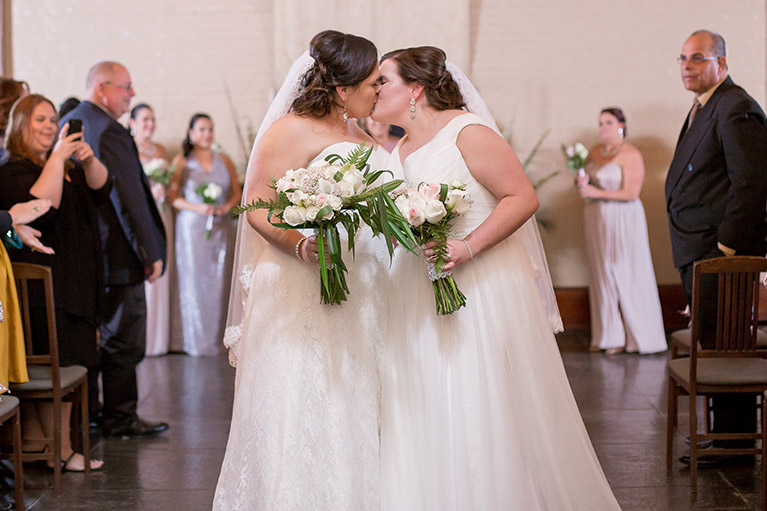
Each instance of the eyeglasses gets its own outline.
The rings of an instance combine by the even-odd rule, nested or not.
[[[706,61],[711,61],[716,60],[722,56],[705,56],[699,53],[696,53],[688,57],[684,55],[680,55],[676,60],[677,60],[679,64],[684,64],[689,61],[694,64],[701,64]]]
[[[126,85],[119,84],[109,81],[102,82],[122,89],[128,92],[134,91],[134,90],[131,83],[130,83]]]

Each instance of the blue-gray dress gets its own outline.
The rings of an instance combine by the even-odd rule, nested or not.
[[[235,224],[230,215],[214,217],[210,238],[205,239],[207,217],[190,210],[181,210],[177,213],[175,243],[178,290],[175,324],[172,333],[172,347],[176,349],[182,348],[187,354],[194,356],[216,355],[223,351],[222,343],[231,278],[235,232]],[[230,174],[219,154],[214,152],[213,165],[208,173],[192,153],[189,157],[181,179],[181,192],[187,201],[198,204],[203,202],[202,196],[195,191],[202,184],[216,183],[224,190],[217,203],[222,204],[231,198]]]

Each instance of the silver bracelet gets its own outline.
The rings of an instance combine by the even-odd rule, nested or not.
[[[464,242],[468,250],[470,256],[470,260],[473,260],[474,258],[472,249],[468,241],[464,238],[464,239],[460,240]]]
[[[298,241],[295,246],[295,254],[298,259],[302,261],[304,261],[303,260],[300,254],[301,245],[307,238],[306,236],[302,236]]]

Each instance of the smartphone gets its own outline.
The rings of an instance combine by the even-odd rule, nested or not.
[[[71,119],[68,121],[69,125],[67,135],[70,135],[74,133],[78,133],[82,132],[82,120],[78,119]]]

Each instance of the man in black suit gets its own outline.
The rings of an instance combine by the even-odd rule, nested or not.
[[[72,119],[82,119],[84,138],[107,168],[113,184],[109,201],[99,206],[98,217],[103,252],[106,292],[100,327],[102,353],[103,425],[105,434],[115,436],[146,436],[164,432],[168,424],[145,421],[137,416],[137,394],[136,367],[144,357],[146,338],[146,308],[144,280],[155,281],[162,273],[166,256],[165,231],[151,193],[149,183],[143,171],[133,139],[117,119],[129,110],[131,98],[135,95],[128,70],[118,63],[105,61],[95,64],[88,73],[86,99],[60,120],[62,125]]]
[[[685,41],[679,58],[683,85],[695,94],[695,101],[681,131],[667,178],[665,189],[674,263],[679,270],[687,300],[691,303],[694,261],[727,255],[751,255],[764,256],[766,251],[767,219],[765,213],[767,201],[767,123],[764,112],[752,98],[728,76],[725,42],[721,35],[708,31],[696,31]],[[726,395],[714,398],[714,422],[712,432],[754,432],[756,425],[756,411],[754,397],[747,395]],[[701,345],[707,349],[716,346],[714,333],[716,318],[717,280],[714,275],[702,282],[701,321]],[[744,444],[737,442],[715,442],[717,446],[736,447]],[[689,463],[689,458],[683,457],[682,462]]]

